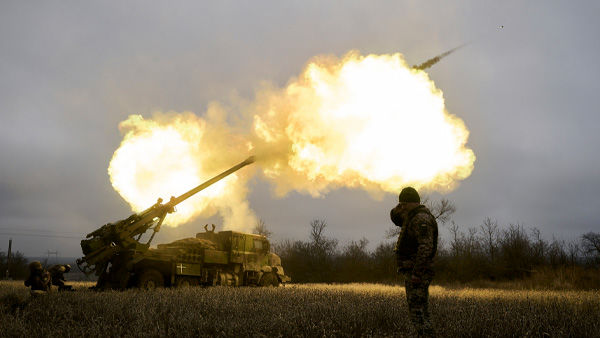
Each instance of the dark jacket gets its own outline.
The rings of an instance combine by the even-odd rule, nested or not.
[[[419,205],[410,211],[401,224],[402,228],[395,249],[400,269],[405,271],[412,270],[413,275],[421,276],[427,273],[433,274],[432,266],[433,260],[437,250],[438,230],[437,223],[434,217],[428,209],[423,205]],[[401,218],[398,214],[401,208],[397,207],[392,210],[391,215],[392,221],[398,222]]]

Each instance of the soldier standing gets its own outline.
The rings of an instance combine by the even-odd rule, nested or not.
[[[402,190],[399,196],[399,203],[390,213],[391,219],[395,225],[402,228],[395,249],[398,265],[398,272],[404,274],[407,301],[411,320],[419,336],[434,336],[435,332],[432,325],[428,308],[428,289],[434,274],[432,264],[437,248],[438,231],[436,219],[427,208],[420,203],[420,198],[417,191],[410,186]]]
[[[65,281],[64,273],[68,273],[71,269],[71,266],[68,264],[64,265],[54,265],[50,267],[49,272],[51,276],[52,281],[52,285],[58,286],[58,291],[63,291],[67,290],[71,291],[73,290],[71,285],[66,285]]]
[[[47,271],[43,269],[42,264],[38,261],[34,261],[29,264],[30,274],[28,278],[24,283],[26,287],[31,287],[31,294],[34,296],[45,294],[50,291],[51,285],[51,279],[50,275]]]

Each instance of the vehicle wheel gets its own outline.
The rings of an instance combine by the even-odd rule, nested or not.
[[[187,288],[199,285],[198,281],[196,279],[187,277],[184,277],[176,279],[175,286],[178,288]]]
[[[142,289],[151,290],[160,287],[164,287],[164,278],[162,274],[158,271],[153,269],[150,269],[143,271],[138,280],[138,287]]]
[[[270,272],[268,273],[264,273],[259,283],[260,286],[264,286],[265,287],[269,286],[278,287],[280,283],[277,277],[274,273]]]

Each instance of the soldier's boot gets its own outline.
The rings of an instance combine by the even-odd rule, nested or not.
[[[426,313],[425,309],[421,306],[412,309],[410,314],[411,320],[416,331],[418,337],[435,337],[435,333],[431,324],[428,313]]]
[[[423,321],[424,327],[423,336],[426,337],[435,337],[435,332],[433,328],[433,326],[430,319],[430,313],[428,307],[428,301],[424,303],[423,314]]]
[[[413,306],[413,307],[410,311],[410,317],[417,334],[418,338],[423,336],[424,329],[423,316],[423,312],[421,308],[419,307]]]
[[[423,323],[422,329],[421,329],[419,333],[419,337],[435,337],[435,331],[434,331],[430,321],[427,319],[425,319]]]

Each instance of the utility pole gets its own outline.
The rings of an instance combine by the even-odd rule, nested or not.
[[[9,242],[7,257],[7,266],[6,275],[6,279],[10,279],[9,268],[10,268],[11,260],[12,238],[11,239],[10,237]]]
[[[59,254],[57,250],[51,251],[52,250],[47,250],[47,260],[49,265],[50,263],[50,256],[53,255],[54,255],[55,259],[54,258],[54,263],[57,264],[58,260],[58,256]]]

